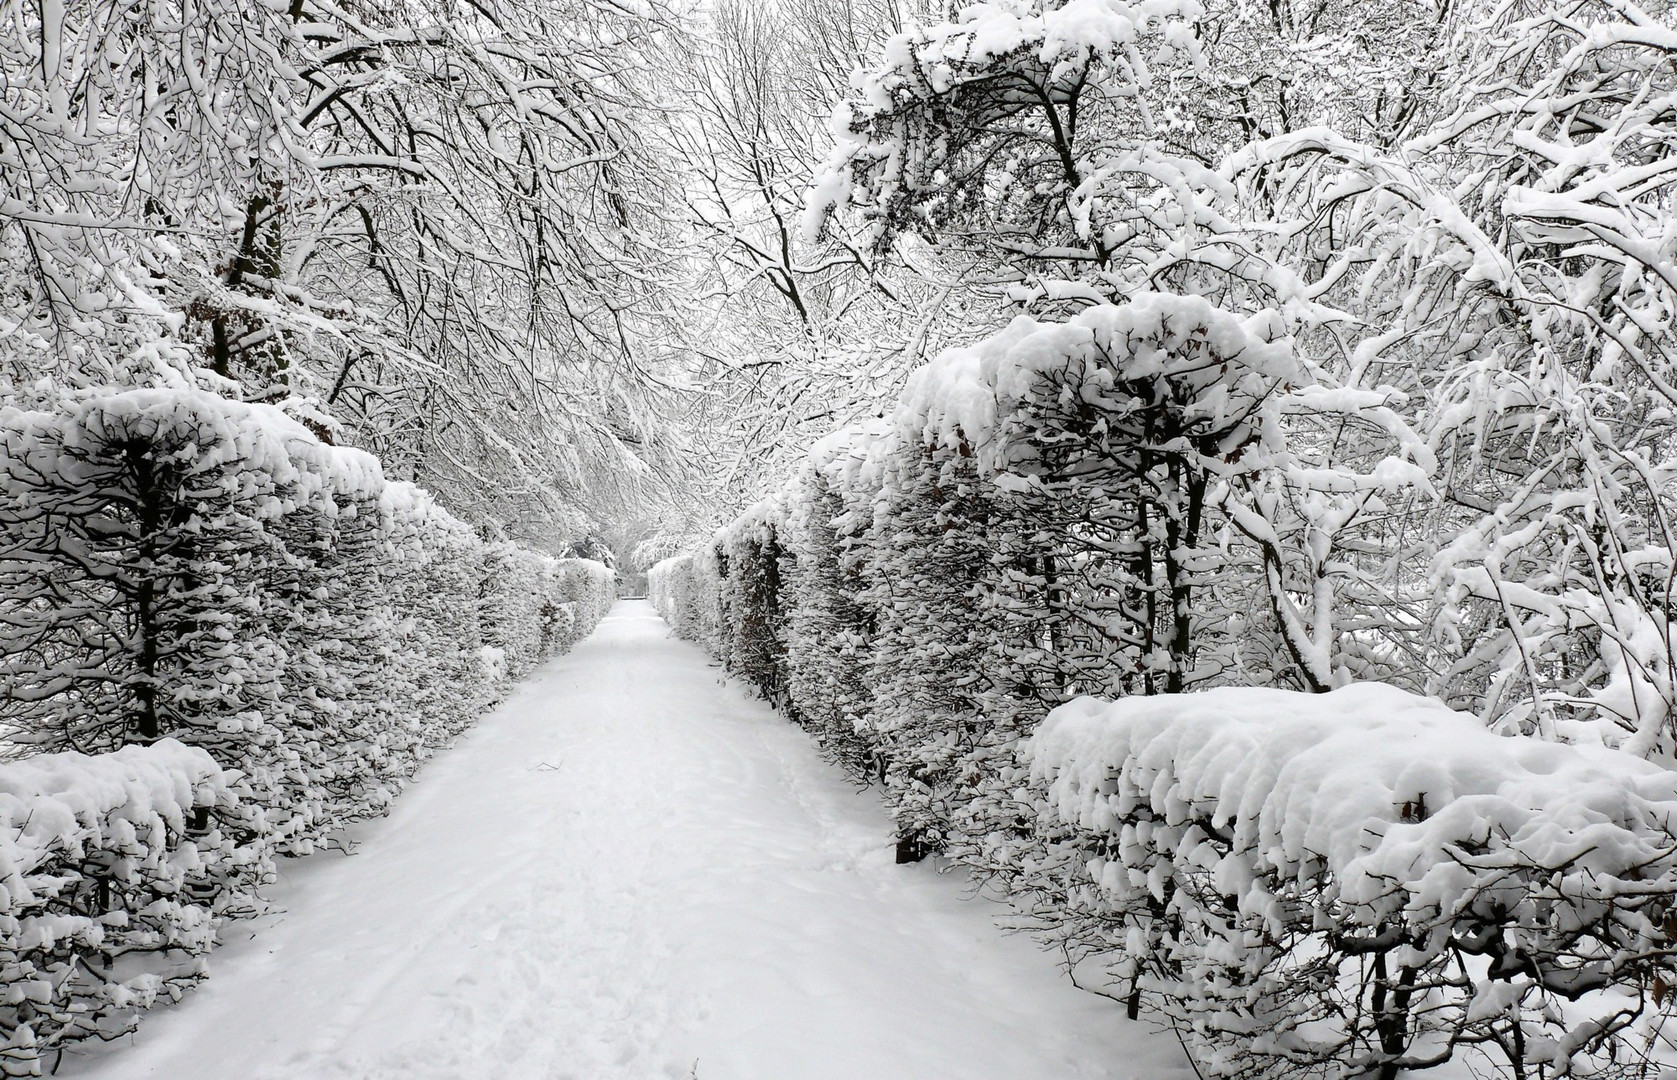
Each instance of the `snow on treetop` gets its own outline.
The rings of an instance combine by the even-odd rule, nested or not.
[[[857,171],[875,168],[887,188],[927,165],[903,139],[902,116],[963,85],[995,84],[998,71],[1011,62],[1040,71],[1050,96],[1061,98],[1093,83],[1115,97],[1128,97],[1152,84],[1151,68],[1167,54],[1181,57],[1188,67],[1200,67],[1202,58],[1192,26],[1204,13],[1199,0],[1145,0],[1134,4],[1113,0],[1073,0],[1057,6],[1031,0],[995,0],[964,7],[953,20],[928,27],[911,27],[887,40],[876,65],[851,77],[857,99],[839,105],[832,114],[835,150],[813,179],[802,218],[801,233],[812,242],[836,206],[857,194]],[[875,240],[883,237],[884,222],[875,222]],[[861,200],[870,202],[881,193],[875,191]],[[1144,47],[1142,37],[1154,35]]]
[[[1147,803],[1171,825],[1197,818],[1231,836],[1234,851],[1256,853],[1259,864],[1289,878],[1327,870],[1344,902],[1370,905],[1401,892],[1411,915],[1454,912],[1479,900],[1484,881],[1477,864],[1538,867],[1566,875],[1568,895],[1603,898],[1625,889],[1647,891],[1658,867],[1671,865],[1671,836],[1677,829],[1677,774],[1633,755],[1597,746],[1573,746],[1494,734],[1471,715],[1384,684],[1362,683],[1318,695],[1263,688],[1227,688],[1108,702],[1084,697],[1053,710],[1024,750],[1062,820],[1102,832]]]
[[[1066,322],[1043,322],[1021,315],[1002,331],[973,345],[948,350],[910,379],[895,417],[901,439],[973,447],[982,466],[998,467],[993,455],[1009,415],[1044,392],[1043,376],[1079,370],[1075,391],[1091,404],[1117,415],[1148,404],[1122,385],[1164,379],[1184,401],[1186,415],[1215,430],[1247,413],[1275,387],[1297,373],[1289,342],[1281,337],[1278,316],[1268,311],[1244,319],[1219,309],[1200,297],[1144,292],[1123,305],[1095,304]]]
[[[955,21],[928,28],[914,28],[892,37],[884,47],[882,64],[858,86],[864,100],[875,109],[888,110],[895,104],[896,93],[904,83],[925,81],[936,93],[946,91],[965,72],[981,69],[1010,54],[1029,51],[1059,79],[1075,80],[1093,59],[1115,57],[1134,45],[1140,31],[1173,19],[1191,21],[1204,11],[1197,0],[1144,0],[1136,5],[1112,0],[1074,0],[1045,11],[1042,4],[1021,0],[999,0],[963,8]]]

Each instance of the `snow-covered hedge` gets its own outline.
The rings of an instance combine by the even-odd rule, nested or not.
[[[694,605],[691,592],[695,587],[692,568],[693,557],[690,553],[661,560],[648,569],[648,599],[658,613],[680,637],[696,640],[696,634],[690,624],[694,613]]]
[[[648,571],[649,600],[680,637],[709,645],[714,644],[717,627],[717,609],[720,583],[714,549],[707,548],[701,552],[676,556],[659,562]]]
[[[37,1047],[122,1028],[133,1012],[197,976],[196,970],[157,977],[99,957],[167,947],[197,956],[211,943],[211,919],[240,909],[270,854],[308,854],[349,822],[382,813],[420,763],[466,728],[517,676],[587,636],[614,599],[613,572],[595,561],[553,558],[463,524],[413,485],[388,481],[371,455],[333,445],[278,407],[244,403],[191,389],[38,390],[29,401],[0,408],[0,734],[12,751],[38,755],[0,768],[0,861],[0,918],[0,1034],[15,1043],[0,1058],[32,1069]],[[231,806],[237,776],[237,828],[214,825]],[[6,821],[22,830],[13,848]]]
[[[610,571],[595,564],[553,558],[467,528],[412,485],[387,482],[376,459],[329,443],[278,407],[238,402],[193,389],[45,391],[31,406],[0,408],[0,719],[11,742],[44,750],[99,751],[169,735],[209,750],[218,762],[244,773],[282,852],[305,853],[347,822],[383,811],[409,774],[494,699],[503,681],[566,649],[596,622],[609,592]]]
[[[1176,1018],[1202,1069],[1221,1075],[1370,1075],[1439,1064],[1469,1045],[1511,1075],[1633,1073],[1659,1039],[1666,998],[1677,979],[1671,944],[1677,909],[1677,773],[1624,752],[1493,734],[1475,717],[1386,685],[1358,684],[1321,695],[1244,687],[1107,702],[1087,698],[1059,707],[1037,728],[1024,753],[1041,836],[1058,835],[1033,873],[1058,872],[1092,886],[1083,902],[1128,959],[1127,970]]]
[[[406,483],[387,483],[383,506],[397,571],[391,592],[399,644],[388,673],[416,714],[427,752],[443,747],[465,730],[493,698],[495,683],[485,665],[483,622],[479,603],[464,603],[463,598],[477,596],[483,591],[485,549],[476,531],[441,508],[427,492]]]
[[[871,726],[873,706],[869,664],[878,621],[861,595],[865,574],[869,516],[853,511],[855,485],[845,480],[845,464],[860,461],[861,448],[874,444],[866,431],[842,431],[819,443],[783,494],[784,513],[779,533],[787,555],[783,565],[788,711],[818,739],[829,757],[855,774],[878,777],[882,764]]]
[[[727,669],[750,682],[766,699],[778,705],[786,705],[787,678],[784,615],[780,600],[783,551],[780,539],[781,508],[774,499],[750,508],[719,536],[715,547],[718,587],[717,645]]]
[[[548,650],[550,654],[566,653],[579,642],[589,636],[615,603],[617,598],[617,576],[615,571],[595,560],[571,558],[558,560],[555,568],[554,603],[568,614],[560,630],[556,621],[554,633],[550,636]]]
[[[941,851],[1006,889],[1072,959],[1098,962],[1137,1009],[1145,997],[1189,1031],[1202,1067],[1220,1073],[1346,1075],[1436,1064],[1467,1046],[1486,1048],[1513,1075],[1631,1059],[1629,1024],[1677,999],[1659,944],[1670,881],[1662,772],[1631,757],[1493,736],[1473,719],[1390,688],[1360,686],[1309,698],[1364,674],[1401,682],[1421,628],[1381,614],[1344,532],[1298,525],[1346,491],[1366,510],[1384,493],[1424,490],[1423,448],[1386,420],[1379,399],[1317,388],[1268,313],[1238,318],[1198,298],[1142,294],[1126,305],[1095,305],[1062,324],[1021,319],[985,342],[948,352],[915,374],[885,417],[823,439],[781,489],[691,552],[653,568],[652,598],[678,634],[701,643],[813,733],[833,759],[880,784],[897,825],[899,859]],[[1296,717],[1318,699],[1316,739],[1342,719],[1332,750],[1346,762],[1326,783],[1366,787],[1363,818],[1350,822],[1348,804],[1306,793],[1303,772],[1268,794],[1279,773],[1306,767],[1263,757],[1235,724],[1162,735],[1111,768],[1156,771],[1161,799],[1198,749],[1259,771],[1212,794],[1229,799],[1197,824],[1142,805],[1134,824],[1050,813],[1066,787],[1027,747],[1043,717],[1081,697],[1213,702],[1244,693]],[[1410,845],[1414,867],[1358,860],[1316,846],[1319,830],[1356,839],[1383,807],[1436,829],[1466,827],[1486,791],[1541,816],[1555,845],[1576,844],[1575,866],[1517,838],[1468,832]],[[1362,460],[1327,473],[1293,437],[1341,421],[1383,432]],[[1287,858],[1229,828],[1262,803],[1278,835],[1310,837]],[[1422,778],[1412,793],[1360,776],[1357,740],[1379,729],[1379,767]],[[1585,857],[1601,820],[1615,823],[1617,854]],[[1474,760],[1493,778],[1521,775],[1520,784],[1474,788]],[[1587,797],[1570,788],[1593,776]]]
[[[39,1076],[41,1057],[73,1040],[94,1036],[111,1039],[133,1028],[139,1011],[157,1002],[174,1000],[205,973],[201,957],[213,946],[216,918],[248,912],[256,902],[254,890],[269,870],[262,811],[241,799],[242,782],[204,751],[165,738],[149,746],[131,746],[93,757],[67,751],[0,765],[0,1076]]]
[[[677,632],[706,642],[725,663],[818,732],[833,756],[883,779],[908,853],[958,848],[994,825],[972,817],[999,762],[1048,709],[1079,694],[1152,693],[1227,682],[1307,683],[1309,672],[1288,657],[1270,593],[1287,585],[1237,563],[1222,505],[1240,484],[1283,461],[1276,419],[1305,375],[1268,312],[1240,319],[1199,298],[1144,293],[1125,305],[1096,305],[1064,323],[1020,318],[990,339],[945,353],[913,375],[888,417],[821,442],[780,492],[741,516],[680,567],[681,586],[660,592]]]

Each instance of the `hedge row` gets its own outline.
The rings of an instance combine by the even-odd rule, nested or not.
[[[610,571],[596,564],[554,559],[463,524],[411,484],[386,481],[375,458],[330,444],[276,407],[236,402],[191,389],[64,392],[32,409],[0,409],[0,717],[10,741],[44,751],[98,752],[169,736],[210,751],[219,763],[244,773],[283,853],[305,853],[347,822],[381,811],[417,765],[470,723],[512,678],[586,634],[608,604]]]
[[[208,947],[211,921],[249,906],[250,891],[272,854],[308,854],[352,822],[382,813],[419,765],[470,725],[518,676],[587,635],[614,600],[613,572],[596,562],[549,557],[457,520],[415,485],[386,480],[374,457],[333,444],[277,407],[243,403],[191,389],[40,390],[31,402],[0,408],[0,749],[20,762],[0,768],[0,809],[25,823],[34,847],[0,852],[0,1036],[7,1070],[30,1072],[43,1046],[122,1029],[134,1012],[197,975],[119,959],[155,947],[194,957]]]
[[[1281,414],[1359,408],[1350,397],[1312,394],[1270,319],[1239,320],[1194,298],[1148,297],[1059,324],[1019,323],[981,345],[947,354],[914,376],[890,416],[820,442],[788,484],[691,553],[656,565],[648,578],[653,601],[678,633],[698,641],[815,735],[831,757],[883,786],[904,860],[940,851],[1008,889],[1027,918],[1064,945],[1068,961],[1099,963],[1118,996],[1172,1020],[1208,1076],[1384,1075],[1438,1064],[1471,1049],[1482,1067],[1511,1075],[1641,1073],[1659,1053],[1660,1027],[1676,995],[1667,919],[1676,876],[1677,798],[1666,772],[1630,755],[1490,736],[1474,720],[1393,688],[1356,687],[1321,695],[1251,685],[1317,689],[1285,611],[1300,600],[1276,565],[1319,556],[1276,549],[1309,530],[1266,529],[1248,501],[1238,528],[1225,511],[1240,490],[1275,490],[1299,472]],[[1393,662],[1384,626],[1357,621],[1341,643],[1367,672]],[[1046,716],[1099,714],[1100,737],[1077,749],[1033,735]],[[1403,777],[1359,790],[1365,776],[1298,752],[1337,729],[1336,754]],[[1086,697],[1160,703],[1157,739],[1124,741],[1136,714]],[[1406,483],[1413,473],[1399,447],[1343,484]],[[1209,702],[1235,694],[1221,731],[1178,703]],[[1196,763],[1221,747],[1231,755],[1214,781]],[[1358,739],[1394,715],[1405,718],[1378,739]],[[1315,718],[1304,734],[1279,722],[1290,714]],[[1336,582],[1325,577],[1315,602],[1329,606]],[[1313,846],[1326,829],[1343,843],[1330,851]],[[1393,837],[1416,865],[1398,867]]]
[[[657,597],[691,596],[693,608],[672,614],[679,630],[713,645],[729,666],[814,729],[834,756],[880,775],[895,807],[906,850],[942,850],[965,843],[961,818],[977,797],[986,759],[1010,760],[1015,745],[1050,708],[1084,693],[1111,697],[1234,683],[1284,683],[1298,675],[1269,612],[1272,589],[1285,595],[1292,585],[1255,569],[1212,505],[1221,493],[1277,467],[1279,411],[1294,406],[1301,370],[1270,314],[1238,319],[1198,298],[1154,295],[1121,307],[1097,305],[1063,325],[1021,320],[969,349],[952,350],[914,375],[890,417],[825,439],[779,493],[746,513],[687,561],[663,565],[648,580]],[[1380,470],[1398,478],[1400,460]]]

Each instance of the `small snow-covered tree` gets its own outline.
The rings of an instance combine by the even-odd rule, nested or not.
[[[1010,285],[1011,298],[1077,304],[1119,298],[1130,289],[1192,291],[1233,288],[1239,300],[1273,295],[1260,270],[1249,269],[1248,246],[1219,204],[1228,192],[1196,135],[1196,104],[1205,87],[1199,4],[1048,3],[1008,1],[965,5],[951,21],[910,29],[891,39],[878,63],[861,77],[858,94],[834,114],[839,143],[809,197],[805,231],[816,234],[845,205],[869,224],[872,243],[881,248],[908,234],[973,259],[975,284]]]

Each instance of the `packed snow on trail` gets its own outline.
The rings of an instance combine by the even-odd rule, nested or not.
[[[177,1006],[149,1014],[137,1032],[110,1045],[72,1047],[59,1074],[83,1080],[256,1080],[305,1077],[776,1080],[968,1080],[1032,1078],[1159,1080],[1192,1076],[1175,1039],[1123,1018],[1121,1005],[1074,988],[1032,940],[997,929],[998,905],[967,897],[961,877],[894,863],[891,825],[871,792],[857,790],[822,760],[804,734],[724,681],[696,647],[675,641],[645,603],[623,602],[590,641],[539,673],[455,749],[430,764],[389,818],[359,827],[355,854],[286,861],[272,895],[281,913],[228,928],[239,937],[211,956],[212,978]]]

